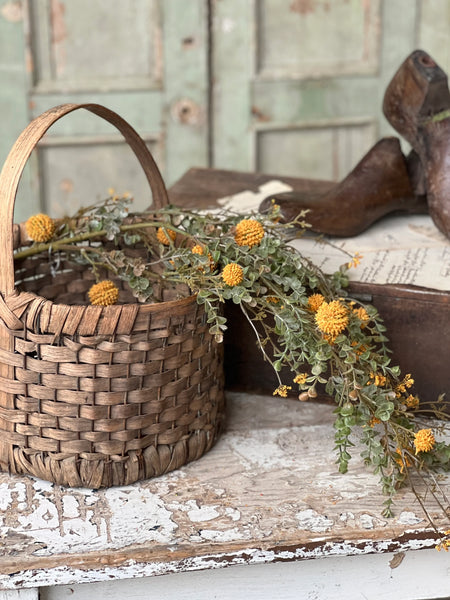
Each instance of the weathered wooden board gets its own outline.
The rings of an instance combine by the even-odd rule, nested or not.
[[[0,475],[0,537],[2,541],[0,561],[0,589],[46,586],[145,576],[242,564],[267,563],[331,556],[356,555],[434,547],[435,539],[412,492],[407,489],[399,492],[395,518],[387,519],[381,516],[383,498],[379,490],[378,478],[369,473],[359,458],[355,457],[348,475],[338,475],[333,450],[332,407],[320,404],[307,404],[265,396],[229,394],[229,419],[226,431],[213,450],[200,460],[170,474],[134,485],[103,490],[67,489],[35,479]],[[440,523],[437,511],[431,504],[430,511]],[[446,478],[440,484],[449,491]]]
[[[213,206],[218,198],[236,194],[245,190],[257,191],[260,186],[268,181],[280,179],[280,175],[272,175],[264,173],[255,173],[216,169],[194,168],[188,170],[169,190],[169,196],[172,203],[189,208],[207,208]],[[282,181],[299,191],[327,192],[335,183],[327,181],[307,179],[283,176]]]
[[[249,600],[363,600],[376,598],[384,600],[409,600],[442,599],[449,591],[448,554],[437,554],[435,550],[415,551],[346,557],[332,557],[316,560],[233,566],[228,568],[198,572],[188,572],[150,578],[146,577],[132,580],[107,581],[91,584],[68,585],[39,589],[39,600],[122,600],[127,597],[136,600],[147,600],[155,598],[159,600],[172,600],[181,596],[184,600],[240,600],[244,597]],[[3,599],[0,594],[0,600],[23,600],[14,598]]]

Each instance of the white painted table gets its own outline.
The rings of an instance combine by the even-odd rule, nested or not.
[[[381,599],[410,600],[450,596],[450,554],[435,551],[435,536],[427,526],[415,497],[408,489],[400,491],[394,519],[381,518],[382,501],[377,477],[370,474],[355,453],[348,475],[337,474],[333,449],[333,407],[270,397],[228,393],[229,415],[227,430],[214,449],[200,460],[168,475],[130,486],[105,490],[67,489],[38,480],[0,474],[0,534],[2,542],[0,566],[0,599],[44,600],[114,598],[145,599],[283,599]],[[441,484],[450,491],[450,478],[445,478]]]

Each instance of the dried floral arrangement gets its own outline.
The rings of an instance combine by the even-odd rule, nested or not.
[[[117,280],[126,281],[138,302],[157,302],[159,296],[154,289],[181,283],[205,307],[211,332],[220,342],[227,327],[222,308],[224,302],[231,301],[239,306],[249,323],[262,353],[277,374],[278,385],[273,394],[285,397],[295,392],[301,401],[317,398],[320,385],[336,402],[334,432],[339,472],[346,473],[353,445],[352,434],[357,427],[364,450],[361,457],[379,476],[386,499],[383,515],[391,515],[394,496],[401,485],[410,484],[440,541],[438,549],[450,548],[450,532],[438,531],[414,485],[412,474],[419,474],[446,517],[448,502],[440,493],[434,472],[450,467],[450,445],[435,438],[438,433],[444,440],[445,422],[424,420],[425,416],[443,417],[439,397],[432,411],[421,409],[419,398],[413,392],[413,379],[410,374],[402,375],[398,366],[392,365],[383,323],[375,308],[353,299],[347,294],[348,270],[360,262],[360,255],[350,257],[337,273],[327,275],[288,244],[289,238],[307,228],[304,214],[300,214],[294,223],[281,223],[278,205],[274,203],[268,214],[242,215],[224,211],[205,214],[170,206],[153,213],[130,214],[130,197],[111,195],[105,202],[82,209],[73,217],[55,221],[46,215],[35,215],[26,222],[26,230],[33,244],[15,254],[16,261],[41,252],[44,260],[52,260],[57,270],[61,255],[92,270],[97,280],[88,292],[91,304],[106,305],[117,303],[119,296]],[[291,370],[292,380],[284,383],[278,374],[285,365]],[[147,248],[147,260],[132,254],[136,245]],[[99,242],[100,236],[110,241],[106,246]]]

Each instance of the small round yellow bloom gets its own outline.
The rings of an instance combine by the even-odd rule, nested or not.
[[[327,340],[332,340],[344,330],[347,326],[349,321],[348,314],[348,309],[340,301],[337,300],[330,302],[323,301],[318,308],[315,316],[315,320],[318,327],[327,337]]]
[[[236,224],[235,239],[236,243],[240,246],[249,246],[250,248],[259,244],[264,236],[265,233],[263,225],[258,221],[254,219],[245,219]]]
[[[52,238],[56,230],[56,226],[53,220],[47,215],[41,213],[30,217],[26,222],[25,227],[26,231],[31,240],[38,242],[47,242]]]
[[[321,294],[314,294],[308,297],[308,308],[313,312],[317,312],[318,309],[324,301],[325,300],[323,295]]]
[[[291,386],[281,385],[274,390],[273,395],[278,395],[281,397],[282,397],[286,398],[288,394],[288,391],[292,389]]]
[[[176,232],[172,230],[167,228],[159,227],[157,231],[157,238],[160,243],[164,245],[170,245],[171,241],[175,241],[176,236]]]
[[[306,383],[306,378],[307,380],[308,374],[306,373],[299,373],[301,374],[297,374],[293,380],[294,383],[298,384],[302,384]]]
[[[243,280],[243,270],[241,266],[236,263],[228,263],[224,268],[221,275],[224,282],[228,285],[232,287],[240,284]]]
[[[199,244],[196,244],[191,250],[192,253],[200,255],[203,255],[203,251],[204,251],[203,247]]]
[[[105,306],[112,305],[116,303],[119,295],[119,291],[116,285],[112,281],[108,280],[103,280],[98,283],[93,285],[90,289],[88,293],[89,299],[92,305]]]
[[[435,444],[435,438],[433,434],[431,429],[422,429],[415,433],[414,445],[416,449],[416,455],[420,452],[428,452],[432,450]]]
[[[372,416],[369,420],[367,424],[369,427],[373,428],[376,424],[380,424],[381,422],[382,421],[378,418],[374,416]]]
[[[279,303],[280,299],[275,296],[267,296],[266,299],[267,302],[270,303],[276,304]]]

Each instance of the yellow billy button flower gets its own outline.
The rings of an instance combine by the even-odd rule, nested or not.
[[[250,248],[259,244],[264,236],[265,233],[263,225],[258,221],[254,219],[245,219],[236,224],[235,239],[236,243],[240,246],[249,246]]]
[[[224,282],[228,285],[232,287],[240,284],[243,280],[243,270],[241,266],[236,263],[228,263],[224,268],[221,275]]]
[[[325,300],[322,294],[314,294],[308,297],[308,308],[313,312],[317,312],[318,309],[324,301]]]
[[[92,305],[105,306],[112,305],[116,303],[119,295],[119,291],[116,285],[112,281],[108,280],[103,280],[98,283],[93,285],[90,289],[88,293],[89,299]]]
[[[172,230],[167,228],[159,227],[157,231],[157,238],[160,243],[164,245],[170,245],[170,241],[175,241],[176,236],[176,232]]]
[[[416,455],[420,452],[428,452],[432,450],[435,444],[435,438],[433,434],[431,429],[422,429],[415,433],[414,445],[416,449]]]
[[[323,301],[318,308],[315,316],[315,320],[318,327],[325,335],[327,340],[331,342],[347,327],[349,320],[347,307],[343,305],[340,301],[336,300],[329,302]]]
[[[31,240],[38,242],[47,242],[52,238],[56,230],[56,226],[53,220],[47,215],[41,213],[30,217],[26,222],[25,227],[26,231]]]

